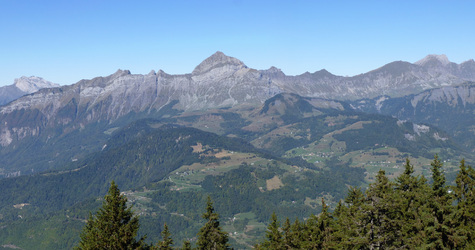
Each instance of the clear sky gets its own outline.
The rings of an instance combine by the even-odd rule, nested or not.
[[[281,69],[288,75],[297,75],[307,71],[314,72],[324,68],[336,75],[354,75],[366,72],[397,60],[414,62],[429,54],[446,54],[450,61],[458,63],[475,58],[475,1],[311,1],[291,0],[287,1],[241,0],[152,1],[90,0],[44,1],[0,0],[0,86],[12,84],[15,78],[34,75],[62,85],[75,83],[80,80],[112,74],[118,69],[129,69],[133,73],[142,74],[161,69],[170,74],[190,73],[201,61],[217,51],[238,58],[251,68],[264,69],[274,66]]]

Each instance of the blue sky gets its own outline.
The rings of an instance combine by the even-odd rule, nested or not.
[[[297,75],[307,71],[314,72],[324,68],[336,75],[355,75],[369,71],[392,61],[400,60],[414,62],[429,54],[446,54],[451,61],[458,63],[475,58],[475,2],[469,1],[260,1],[223,0],[217,1],[102,1],[98,0],[40,1],[0,0],[0,86],[12,84],[16,77],[36,75],[59,84],[72,84],[80,80],[112,74],[118,69],[129,69],[133,73],[142,74],[161,69],[170,74],[190,73],[201,61],[217,51],[238,58],[251,68],[264,69],[274,66],[281,69],[288,75]]]

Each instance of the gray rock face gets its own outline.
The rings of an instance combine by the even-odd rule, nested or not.
[[[45,80],[43,78],[34,76],[28,77],[23,76],[23,77],[14,80],[14,84],[2,87],[0,87],[0,105],[3,105],[24,95],[33,93],[43,88],[48,88],[59,87],[59,85]]]
[[[424,92],[416,95],[412,98],[411,103],[414,109],[418,106],[419,102],[424,103],[431,103],[429,104],[442,103],[448,105],[452,107],[458,107],[456,106],[464,107],[470,104],[475,104],[475,84],[465,84],[460,86],[452,87],[445,87],[436,89],[429,91]]]
[[[218,51],[197,66],[191,74],[179,75],[170,75],[160,70],[156,73],[153,71],[146,75],[136,75],[122,69],[107,77],[98,77],[91,80],[83,80],[73,85],[41,90],[18,99],[0,108],[0,145],[5,146],[28,136],[38,135],[46,127],[69,126],[71,130],[77,129],[87,124],[98,121],[113,121],[131,112],[139,113],[159,110],[169,103],[178,101],[174,108],[187,111],[239,106],[240,105],[261,105],[269,98],[283,92],[294,93],[302,96],[344,100],[375,97],[384,94],[390,96],[399,96],[416,93],[429,88],[459,84],[467,80],[475,80],[475,64],[472,60],[459,65],[448,62],[444,56],[429,57],[414,64],[406,62],[393,62],[373,71],[352,77],[336,76],[325,70],[294,76],[287,76],[275,66],[267,70],[257,70],[249,68],[242,62],[235,58],[229,57]],[[41,80],[19,81],[17,88],[31,91],[40,85]],[[17,122],[21,120],[25,120],[25,116],[35,118],[27,122]]]

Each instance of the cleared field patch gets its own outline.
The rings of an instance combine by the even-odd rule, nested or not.
[[[191,146],[193,149],[193,151],[191,152],[196,153],[200,153],[204,151],[203,149],[203,145],[201,143],[197,143],[197,145]]]
[[[217,158],[221,158],[229,156],[231,156],[234,154],[228,151],[224,150],[225,151],[222,151],[218,153],[217,152],[214,156]]]
[[[268,191],[276,189],[278,189],[284,185],[278,176],[277,175],[272,178],[267,180],[266,181],[266,188]]]

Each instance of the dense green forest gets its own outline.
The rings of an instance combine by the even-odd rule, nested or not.
[[[60,172],[53,171],[40,174],[16,178],[4,179],[0,182],[0,189],[6,193],[0,197],[0,204],[33,203],[43,214],[70,206],[84,199],[96,197],[107,190],[107,184],[110,180],[114,180],[124,188],[131,189],[145,184],[163,179],[166,175],[180,166],[197,162],[211,162],[219,160],[214,157],[208,157],[192,152],[192,146],[199,142],[208,145],[214,149],[224,148],[231,150],[239,150],[243,152],[251,151],[259,153],[253,146],[239,139],[224,137],[191,128],[184,128],[172,126],[165,126],[159,129],[143,132],[149,126],[143,124],[148,121],[140,121],[120,133],[109,141],[110,145],[114,145],[100,153],[95,154],[88,158],[71,165],[68,170]],[[0,205],[0,211],[6,208]]]

